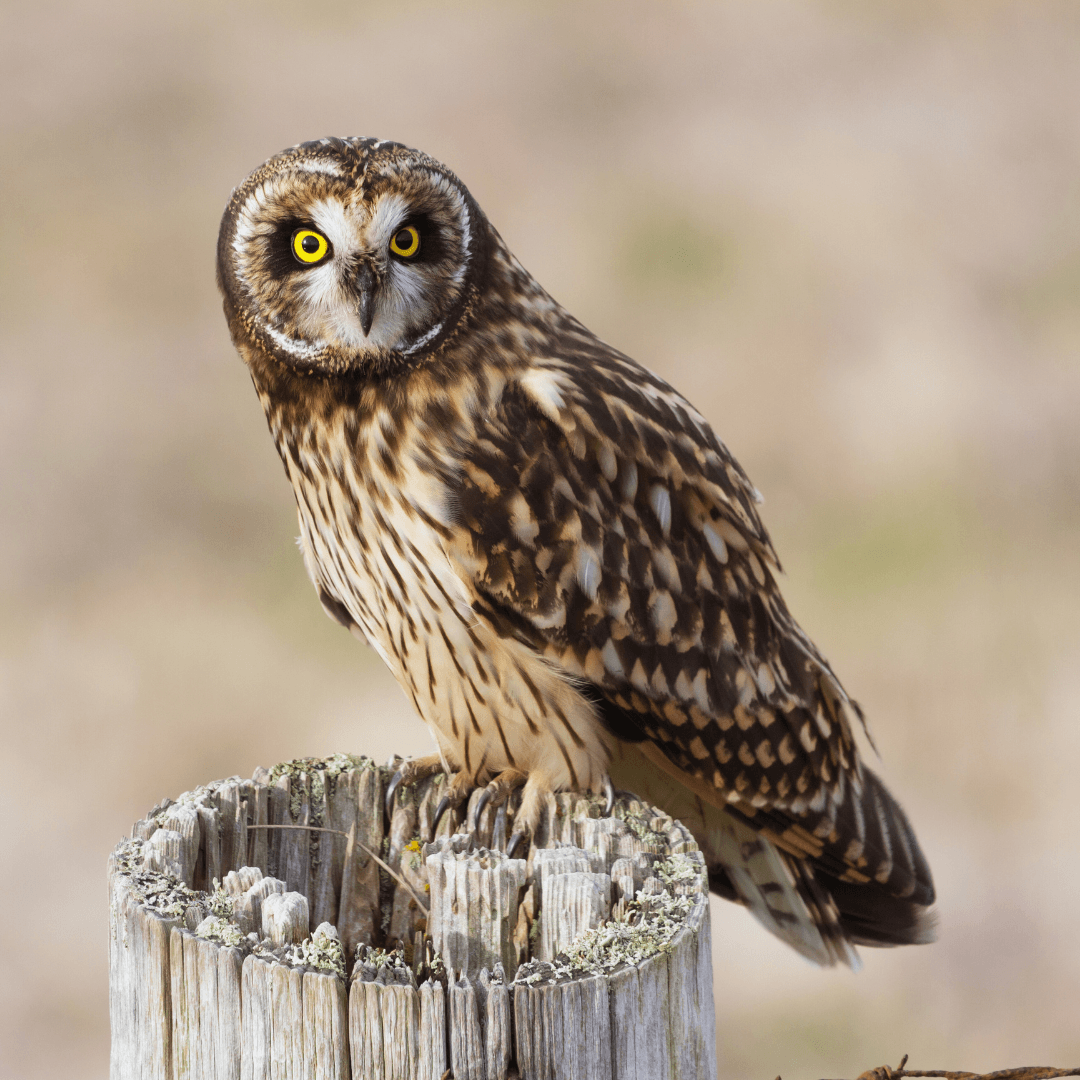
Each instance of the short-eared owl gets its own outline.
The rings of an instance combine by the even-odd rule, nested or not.
[[[929,869],[902,809],[859,757],[852,731],[862,717],[824,658],[790,615],[777,587],[778,560],[758,513],[756,489],[701,414],[661,378],[601,341],[551,298],[517,261],[463,184],[444,165],[399,144],[355,137],[305,143],[274,156],[235,189],[223,217],[218,246],[218,276],[232,337],[251,374],[296,497],[305,565],[327,613],[368,641],[385,661],[434,735],[438,753],[405,766],[406,780],[445,766],[455,797],[485,783],[496,800],[521,787],[516,828],[528,832],[553,789],[633,790],[687,823],[701,843],[715,891],[747,906],[768,928],[818,963],[854,962],[853,944],[886,945],[928,941],[934,892]]]

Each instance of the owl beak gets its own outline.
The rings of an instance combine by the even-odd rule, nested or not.
[[[359,316],[362,330],[366,338],[369,335],[374,316],[374,302],[378,283],[374,270],[366,263],[359,268],[356,275],[355,284],[360,297],[359,308]]]

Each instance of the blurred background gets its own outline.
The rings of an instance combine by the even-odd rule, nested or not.
[[[864,952],[863,972],[814,970],[731,905],[715,904],[713,927],[721,1077],[849,1077],[910,1052],[912,1067],[979,1070],[1080,1060],[1080,152],[1080,6],[1072,2],[503,2],[43,3],[3,6],[0,135],[0,595],[0,1076],[105,1077],[108,1058],[106,856],[131,822],[166,795],[298,755],[426,751],[428,736],[377,657],[324,617],[295,550],[295,505],[245,370],[230,346],[213,279],[217,223],[232,186],[279,148],[328,134],[376,134],[425,149],[460,174],[524,265],[592,330],[668,378],[703,410],[766,496],[764,514],[786,568],[789,605],[868,712],[885,776],[912,816],[939,883],[940,943],[928,948]]]

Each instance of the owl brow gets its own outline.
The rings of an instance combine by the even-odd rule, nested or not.
[[[342,169],[334,162],[324,157],[316,157],[292,163],[293,167],[301,171],[313,173],[320,173],[336,177],[343,177]]]

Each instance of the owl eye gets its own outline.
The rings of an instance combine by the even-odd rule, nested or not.
[[[327,238],[319,233],[309,229],[300,229],[293,233],[291,244],[291,249],[294,256],[298,261],[306,265],[314,264],[323,260],[331,249]]]
[[[391,252],[403,258],[410,258],[416,255],[420,246],[420,236],[416,227],[410,225],[402,228],[391,238],[390,247]]]

